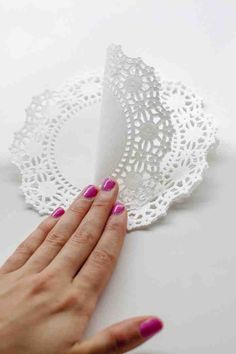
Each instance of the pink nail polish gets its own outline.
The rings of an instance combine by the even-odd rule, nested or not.
[[[52,217],[57,218],[61,217],[65,212],[65,211],[62,207],[58,207],[58,208],[54,210],[54,211],[51,215]]]
[[[102,185],[102,190],[105,191],[109,191],[113,189],[116,183],[115,181],[109,178],[105,178]]]
[[[122,203],[118,202],[116,203],[115,203],[111,211],[111,214],[116,215],[118,215],[122,213],[125,209],[125,207]]]
[[[140,332],[143,338],[147,338],[152,336],[159,332],[163,327],[163,323],[157,318],[150,318],[152,319],[145,320],[145,321],[141,323],[140,328]]]
[[[89,185],[89,187],[88,185],[83,193],[83,196],[87,198],[93,198],[97,195],[98,191],[98,189],[93,185]]]

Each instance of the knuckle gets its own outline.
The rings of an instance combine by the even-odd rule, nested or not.
[[[97,287],[94,282],[89,279],[87,279],[85,284],[81,284],[77,287],[78,291],[78,294],[77,311],[84,315],[88,316],[89,318],[94,311],[98,300],[98,296],[97,291],[98,291]]]
[[[97,301],[98,297],[96,296],[91,297],[93,296],[91,296],[90,300],[85,302],[84,304],[83,302],[83,305],[86,304],[83,308],[81,312],[86,315],[89,319],[91,316],[94,312],[97,304]]]
[[[96,302],[92,300],[91,299],[91,298],[86,297],[80,293],[78,297],[76,308],[76,312],[80,314],[87,318],[90,318],[95,309],[96,305]]]
[[[64,234],[61,234],[57,232],[53,232],[49,234],[46,240],[47,243],[53,246],[60,247],[62,247],[63,246],[65,242],[64,240],[65,238],[64,239]]]
[[[66,310],[77,309],[79,305],[79,293],[77,289],[76,288],[74,289],[70,289],[70,291],[68,291],[64,297],[62,297],[60,301],[58,306],[57,311],[62,311]]]
[[[95,200],[93,204],[92,208],[97,209],[106,209],[111,208],[111,202],[112,198],[110,197],[102,197],[100,196],[99,198],[95,199]]]
[[[90,246],[94,244],[94,239],[95,237],[93,232],[89,226],[88,225],[82,226],[75,231],[70,240],[76,244],[82,244]]]
[[[119,218],[117,219],[113,218],[108,221],[106,226],[106,230],[113,233],[117,234],[121,235],[120,234],[124,233],[125,227],[124,228],[124,224]]]
[[[48,233],[50,231],[51,227],[51,225],[48,219],[47,219],[43,221],[38,225],[37,229],[43,232],[44,233]]]
[[[91,255],[91,260],[96,266],[109,267],[115,263],[115,259],[114,255],[113,255],[106,250],[101,248],[98,248],[94,250]]]
[[[52,273],[47,272],[49,273],[44,272],[46,273],[40,273],[34,276],[31,280],[31,292],[35,294],[47,291],[53,287],[54,287],[55,281],[55,275]]]
[[[87,298],[88,294],[90,296],[96,294],[96,290],[94,284],[94,277],[91,272],[86,272],[81,274],[80,275],[80,281],[78,285],[78,288],[81,294],[84,294]]]
[[[62,247],[65,243],[67,239],[69,232],[69,226],[66,224],[62,224],[61,226],[60,224],[60,229],[54,229],[50,232],[49,233],[46,239],[46,242],[54,246]]]
[[[108,353],[115,354],[120,354],[121,352],[122,346],[123,348],[126,341],[122,337],[118,336],[118,335],[115,330],[110,329],[107,335],[108,335],[107,345],[106,350]]]
[[[82,200],[78,199],[76,200],[70,205],[69,209],[73,214],[74,212],[77,216],[81,217],[79,216],[83,217],[87,210],[87,206]]]
[[[101,287],[101,283],[98,279],[97,275],[92,271],[91,270],[84,273],[85,274],[80,274],[80,281],[78,285],[77,286],[79,290],[80,294],[80,301],[83,301],[88,304],[88,302],[91,309],[91,314],[94,309],[95,309],[99,296]]]
[[[32,256],[32,255],[34,251],[33,249],[28,242],[24,241],[17,247],[16,252],[19,254],[23,254],[28,256]]]

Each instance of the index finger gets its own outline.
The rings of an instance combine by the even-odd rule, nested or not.
[[[104,231],[99,241],[78,274],[74,279],[74,284],[78,286],[82,285],[83,287],[88,289],[89,293],[99,296],[105,287],[113,272],[119,257],[125,238],[127,227],[127,212],[124,205],[121,203],[117,202],[112,209],[111,214],[104,229]]]

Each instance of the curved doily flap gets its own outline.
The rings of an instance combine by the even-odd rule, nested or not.
[[[100,122],[99,141],[96,168],[96,177],[98,181],[110,174],[117,179],[120,185],[120,198],[129,209],[137,208],[154,199],[158,191],[159,167],[161,161],[165,155],[171,148],[171,142],[174,130],[171,120],[171,114],[163,106],[160,100],[160,81],[153,68],[147,65],[139,58],[130,58],[124,54],[120,46],[111,45],[108,49],[103,85],[103,92]],[[146,189],[147,183],[151,188]]]

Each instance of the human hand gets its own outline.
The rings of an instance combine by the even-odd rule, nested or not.
[[[116,203],[118,192],[118,185],[112,179],[106,179],[100,189],[94,186],[88,186],[64,213],[63,208],[58,208],[51,216],[47,217],[19,247],[0,269],[0,354],[97,354],[124,353],[143,343],[154,334],[161,330],[162,322],[156,318],[148,316],[138,317],[121,322],[106,329],[87,340],[82,340],[84,332],[93,313],[98,299],[112,274],[118,259],[126,235],[127,214],[124,206],[120,203]]]

